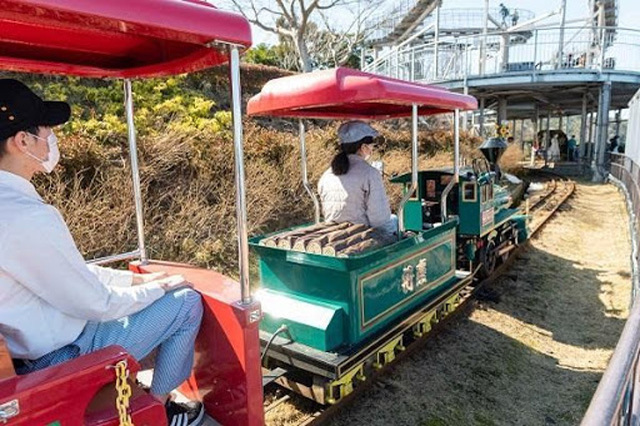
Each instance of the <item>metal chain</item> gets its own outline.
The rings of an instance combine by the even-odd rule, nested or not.
[[[130,398],[133,393],[128,381],[129,375],[128,365],[126,360],[122,360],[116,364],[115,368],[116,376],[116,383],[115,385],[117,394],[116,399],[116,406],[119,417],[119,426],[134,426],[129,411]]]

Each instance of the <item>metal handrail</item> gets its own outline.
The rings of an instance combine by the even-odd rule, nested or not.
[[[85,263],[92,265],[102,265],[109,264],[121,261],[129,260],[139,258],[142,256],[140,250],[135,250],[130,252],[114,255],[107,256],[93,259]]]
[[[551,70],[596,70],[640,71],[640,30],[631,28],[605,26],[599,27],[567,25],[563,26],[497,31],[487,33],[487,54],[481,55],[484,37],[481,33],[466,36],[440,35],[438,42],[430,41],[421,44],[391,49],[385,52],[373,63],[365,67],[366,71],[402,79],[426,82],[457,80],[488,75],[522,72],[534,73]],[[434,72],[434,62],[450,64]],[[481,65],[483,57],[485,64]]]
[[[581,424],[583,426],[635,425],[640,414],[640,393],[636,390],[639,383],[638,370],[638,364],[640,353],[640,305],[637,301],[639,295],[638,266],[639,241],[638,234],[640,225],[636,219],[640,211],[640,190],[638,185],[640,177],[637,173],[640,169],[632,159],[624,155],[611,153],[611,174],[614,181],[624,189],[631,215],[631,232],[633,243],[632,263],[633,275],[633,288],[631,302],[631,311],[608,366],[597,388]]]

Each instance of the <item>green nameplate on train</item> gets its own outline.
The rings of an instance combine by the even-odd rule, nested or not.
[[[361,329],[366,330],[400,309],[406,304],[434,289],[444,282],[452,278],[455,273],[455,236],[452,231],[445,239],[441,239],[425,247],[421,251],[411,253],[377,269],[368,272],[359,277],[358,286],[362,302],[361,311]]]

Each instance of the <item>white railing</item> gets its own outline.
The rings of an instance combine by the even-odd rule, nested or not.
[[[528,30],[491,32],[485,38],[481,33],[470,36],[441,36],[438,41],[419,45],[390,49],[371,64],[366,67],[367,71],[407,80],[426,82],[435,82],[489,75],[523,72],[535,73],[540,71],[593,69],[602,70],[640,71],[640,30],[615,27],[594,27],[586,26],[565,27],[563,32],[559,27],[545,27]],[[438,63],[438,69],[433,68]]]
[[[481,8],[448,8],[440,10],[440,27],[442,35],[454,30],[459,33],[460,29],[467,30],[480,30],[484,27],[485,17],[485,10]],[[392,10],[378,13],[367,20],[367,27],[372,29],[367,39],[372,41],[385,39],[409,13],[417,4],[417,0],[405,0],[395,4]],[[531,11],[519,8],[510,10],[511,14],[503,20],[506,27],[533,19],[536,15]],[[495,26],[494,22],[502,25],[503,19],[498,8],[493,8],[488,11],[490,16],[489,29]],[[432,13],[421,22],[414,32],[418,31],[435,23],[435,14]],[[517,10],[517,16],[515,20],[513,15]]]
[[[640,394],[638,386],[640,382],[639,360],[640,354],[640,304],[638,300],[640,293],[638,278],[638,255],[640,248],[638,237],[640,230],[640,224],[637,219],[640,212],[640,190],[638,185],[640,181],[640,167],[630,158],[622,154],[611,154],[611,174],[615,179],[616,183],[624,188],[632,223],[630,227],[632,238],[632,274],[633,282],[631,304],[631,310],[620,338],[607,368],[592,399],[586,414],[582,421],[581,426],[634,426],[638,424],[640,417]]]

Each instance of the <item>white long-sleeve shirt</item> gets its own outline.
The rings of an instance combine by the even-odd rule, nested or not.
[[[390,220],[391,212],[383,181],[380,172],[358,155],[352,154],[348,156],[350,164],[348,172],[343,175],[336,176],[330,168],[323,174],[318,183],[318,190],[320,197],[325,221],[342,222],[349,222],[357,224],[362,224],[376,228],[384,227]]]
[[[6,338],[12,358],[35,359],[73,342],[80,334],[88,321],[109,321],[140,311],[164,295],[164,290],[155,283],[132,286],[132,273],[104,268],[87,266],[58,210],[43,202],[30,182],[12,173],[0,171],[0,333]]]

